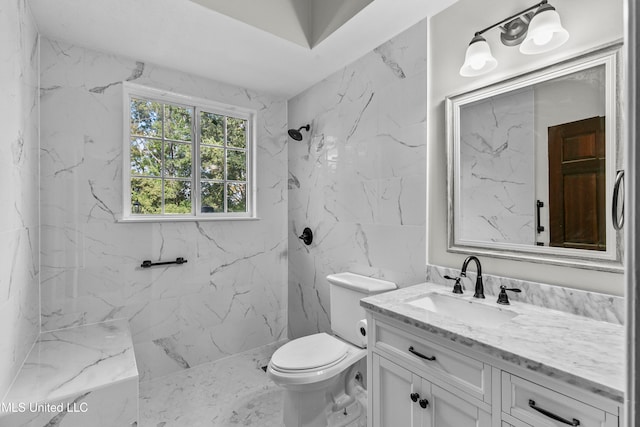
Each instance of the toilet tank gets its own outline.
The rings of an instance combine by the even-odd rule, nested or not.
[[[361,338],[357,325],[359,321],[365,318],[365,311],[359,304],[360,299],[373,295],[392,290],[397,288],[395,283],[379,279],[359,275],[352,273],[346,272],[344,273],[332,274],[326,277],[330,284],[330,315],[332,332],[341,338],[358,346],[362,347]]]

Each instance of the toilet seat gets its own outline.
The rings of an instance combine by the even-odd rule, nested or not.
[[[317,334],[296,339],[284,345],[274,353],[267,367],[267,374],[275,383],[290,391],[308,392],[325,387],[331,382],[338,381],[340,377],[353,364],[366,357],[367,350],[342,341],[338,338],[327,334]],[[310,354],[314,361],[308,360],[295,351],[302,351],[306,354]],[[286,365],[294,365],[294,369]],[[288,363],[292,358],[294,363]],[[313,365],[320,365],[322,366],[308,367]],[[341,348],[345,349],[344,354]]]
[[[271,365],[274,370],[285,373],[307,373],[325,369],[335,365],[343,361],[347,356],[349,347],[343,342],[325,333],[318,333],[293,340],[279,348],[273,355],[271,359]]]

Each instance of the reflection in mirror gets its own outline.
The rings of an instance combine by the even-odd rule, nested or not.
[[[460,108],[461,206],[461,235],[463,239],[546,246],[556,246],[603,250],[605,245],[605,196],[599,192],[604,190],[605,152],[604,148],[605,70],[603,65],[518,90],[465,105]]]
[[[533,89],[527,88],[515,92],[496,96],[460,107],[460,227],[456,230],[462,240],[530,244],[535,242],[533,201],[535,196],[534,167],[534,150]]]
[[[621,263],[617,234],[611,224],[611,195],[616,166],[622,160],[616,157],[616,50],[610,50],[500,84],[447,99],[449,127],[449,189],[450,193],[449,250],[461,252],[474,252],[473,248],[487,248],[506,258],[511,253],[524,252],[548,257],[547,262],[554,262],[558,256],[579,259],[599,259]]]

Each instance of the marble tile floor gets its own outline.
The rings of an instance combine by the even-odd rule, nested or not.
[[[245,426],[282,427],[282,391],[268,377],[261,367],[266,365],[278,345],[268,345],[213,362],[197,366],[152,380],[140,383],[140,392],[139,407],[140,412],[139,427],[196,427],[200,426],[215,427]]]

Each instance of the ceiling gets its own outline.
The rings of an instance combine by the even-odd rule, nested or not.
[[[215,0],[28,0],[40,33],[46,37],[178,70],[230,84],[287,98],[294,96],[426,17],[434,15],[457,0],[358,0],[359,8],[345,10],[340,1],[332,0],[333,8],[314,6],[314,2],[329,2],[329,0],[259,0],[260,5],[274,5],[244,14],[241,8],[221,7],[230,2]]]
[[[190,0],[216,11],[308,48],[312,48],[352,18],[374,0],[270,0],[266,1],[244,0]]]

